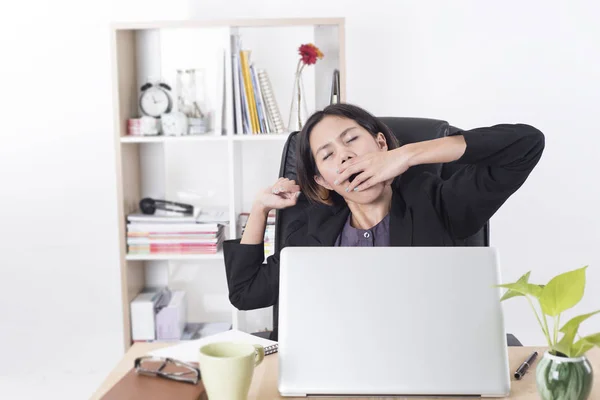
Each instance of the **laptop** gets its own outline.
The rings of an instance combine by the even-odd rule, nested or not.
[[[500,282],[498,254],[493,247],[286,247],[280,253],[279,333],[279,365],[278,388],[281,396],[462,396],[505,397],[510,393],[510,378],[505,329],[500,301],[501,289],[492,287]]]

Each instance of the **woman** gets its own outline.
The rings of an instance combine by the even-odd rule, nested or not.
[[[544,147],[544,136],[540,131],[528,125],[506,124],[460,132],[448,137],[400,146],[390,129],[365,110],[349,104],[334,104],[312,115],[299,135],[297,169],[298,183],[283,178],[257,195],[241,240],[229,240],[224,243],[224,253],[230,301],[238,309],[249,310],[275,305],[278,300],[279,272],[279,253],[269,256],[265,266],[263,241],[268,211],[294,206],[301,192],[313,203],[303,216],[289,225],[282,246],[460,246],[461,240],[478,232],[503,203],[522,185],[541,157]],[[430,173],[422,173],[409,181],[402,179],[402,174],[413,166],[433,163],[459,163],[464,165],[446,181]]]

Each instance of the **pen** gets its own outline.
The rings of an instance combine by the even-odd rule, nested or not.
[[[521,379],[527,371],[528,369],[535,360],[538,354],[537,352],[533,352],[518,368],[515,373],[514,376],[517,380]]]

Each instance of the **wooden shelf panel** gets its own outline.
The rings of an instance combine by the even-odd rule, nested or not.
[[[218,252],[215,254],[153,254],[149,255],[145,254],[126,254],[126,260],[131,261],[135,260],[144,261],[169,260],[177,261],[178,260],[223,260],[223,252]]]
[[[272,134],[240,135],[235,135],[231,137],[233,141],[273,141],[284,141],[288,139],[289,134]]]
[[[205,135],[177,136],[121,136],[121,143],[153,143],[176,142],[186,142],[209,141],[226,141],[228,136],[220,136],[209,134]]]
[[[116,22],[111,24],[112,30],[140,30],[163,29],[200,28],[208,28],[229,26],[230,27],[276,27],[299,26],[325,26],[330,25],[343,27],[345,22],[344,18],[337,18],[290,18],[268,19],[233,19],[211,20],[194,20],[194,19],[178,21],[162,21],[140,22]]]
[[[234,135],[228,136],[224,135],[220,136],[212,135],[174,136],[124,136],[120,138],[121,143],[127,144],[132,143],[176,143],[199,142],[205,142],[246,141],[284,141],[288,139],[289,134],[258,134],[256,135]]]

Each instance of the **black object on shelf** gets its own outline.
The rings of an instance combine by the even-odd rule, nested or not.
[[[192,205],[183,203],[174,202],[172,201],[160,200],[149,198],[145,198],[140,201],[140,210],[145,214],[150,215],[154,214],[158,210],[163,210],[171,212],[181,213],[183,215],[192,215],[194,208]]]

